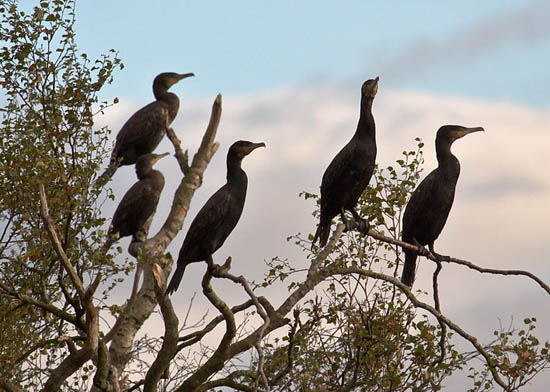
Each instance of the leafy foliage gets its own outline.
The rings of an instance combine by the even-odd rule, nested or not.
[[[2,110],[2,128],[0,170],[2,235],[0,248],[2,285],[0,327],[4,332],[0,338],[0,373],[21,374],[31,388],[40,386],[32,381],[35,369],[37,375],[57,362],[66,350],[66,343],[60,338],[83,326],[83,313],[69,314],[70,305],[79,306],[69,282],[48,239],[39,211],[38,185],[43,183],[48,198],[51,216],[62,235],[63,247],[84,281],[89,280],[101,270],[109,276],[119,273],[123,267],[105,262],[99,250],[103,235],[101,228],[105,222],[100,213],[100,190],[90,187],[102,160],[108,152],[107,138],[110,130],[93,128],[94,116],[110,105],[99,101],[98,93],[105,84],[112,82],[112,73],[122,66],[114,51],[94,61],[76,50],[74,27],[74,1],[43,1],[29,13],[22,12],[16,1],[2,1],[1,14],[0,84],[6,102]],[[54,323],[48,310],[50,306],[59,309],[58,318]],[[13,352],[21,353],[20,358],[13,358]]]

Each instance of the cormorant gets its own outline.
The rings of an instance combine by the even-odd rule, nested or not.
[[[104,246],[106,250],[119,238],[132,235],[134,241],[142,241],[146,239],[147,233],[146,223],[155,213],[164,184],[165,180],[163,174],[159,171],[151,168],[160,159],[170,153],[159,154],[161,155],[150,153],[140,156],[137,160],[135,166],[137,176],[139,180],[128,190],[121,200],[114,214],[108,233],[108,238]]]
[[[364,232],[368,231],[368,222],[360,217],[355,210],[355,206],[371,178],[374,169],[377,150],[375,135],[375,123],[372,111],[372,104],[378,89],[379,76],[374,79],[370,79],[363,83],[361,90],[360,116],[356,131],[351,139],[333,159],[327,168],[322,178],[320,208],[320,221],[315,234],[312,245],[318,240],[321,247],[325,246],[329,236],[332,219],[339,213],[348,230],[352,228],[345,216],[345,210],[350,211],[355,221]]]
[[[406,207],[403,218],[402,237],[403,241],[422,247],[428,244],[432,254],[439,259],[444,258],[434,251],[434,242],[438,237],[444,227],[453,203],[456,185],[460,172],[460,164],[458,160],[451,152],[451,146],[454,141],[470,133],[485,131],[482,127],[468,128],[456,125],[445,125],[438,130],[435,143],[438,165],[418,186],[412,195]],[[412,287],[415,275],[417,252],[405,250],[405,261],[401,280],[405,285]]]
[[[238,222],[244,206],[247,187],[247,175],[241,167],[241,163],[243,158],[257,148],[265,147],[265,143],[254,143],[247,141],[237,141],[229,149],[227,156],[227,183],[214,193],[198,213],[191,224],[179,253],[176,270],[166,290],[166,295],[173,293],[178,287],[187,265],[194,262],[206,261],[209,268],[213,268],[212,254],[221,247]]]
[[[170,87],[185,78],[195,75],[191,73],[180,74],[171,72],[165,72],[156,76],[153,82],[153,91],[156,101],[150,103],[133,114],[123,126],[117,135],[109,166],[100,177],[106,180],[114,174],[119,166],[134,164],[139,156],[153,152],[166,133],[167,128],[175,118],[179,108],[179,98],[173,93],[167,91]]]

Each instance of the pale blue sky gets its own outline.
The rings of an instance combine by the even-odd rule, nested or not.
[[[546,90],[550,80],[547,71],[550,67],[550,26],[546,21],[550,14],[550,3],[542,1],[517,1],[405,2],[341,1],[337,3],[324,1],[163,1],[159,2],[97,0],[77,2],[77,36],[80,49],[96,55],[110,48],[118,49],[126,69],[117,74],[114,86],[106,90],[106,94],[145,100],[151,97],[150,86],[152,78],[160,71],[195,72],[197,76],[175,89],[180,96],[213,96],[220,91],[225,95],[248,95],[282,86],[297,86],[321,81],[358,84],[366,78],[379,75],[386,88],[514,102],[541,107],[550,106]]]

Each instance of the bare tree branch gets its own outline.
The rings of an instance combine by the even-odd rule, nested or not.
[[[184,348],[194,344],[202,339],[207,333],[212,331],[218,324],[224,320],[223,315],[219,315],[210,321],[204,328],[199,331],[196,331],[192,333],[179,338],[182,343],[178,347],[178,351]],[[254,305],[254,303],[251,299],[242,304],[232,307],[231,310],[233,314],[243,311],[250,307]],[[261,301],[261,296],[259,300]]]
[[[178,327],[179,321],[173,307],[169,296],[165,295],[166,283],[165,272],[161,270],[157,263],[153,267],[153,272],[155,279],[155,294],[161,310],[165,326],[165,331],[162,346],[158,353],[156,358],[149,369],[146,375],[144,385],[144,392],[156,392],[158,382],[174,357],[177,353],[178,331]]]
[[[264,362],[264,355],[263,350],[261,347],[261,341],[265,334],[265,330],[269,327],[270,319],[268,315],[260,303],[258,299],[250,287],[245,277],[241,275],[242,276],[237,277],[229,273],[228,270],[231,263],[231,258],[228,258],[225,264],[227,265],[227,270],[222,268],[222,270],[219,274],[215,274],[215,276],[229,279],[236,283],[241,284],[254,303],[258,313],[265,323],[258,329],[257,335],[258,339],[254,345],[258,353],[258,376],[256,379],[255,389],[257,390],[259,386],[259,381],[261,377],[268,392],[269,392],[270,388],[268,381],[263,368]]]
[[[53,222],[49,214],[49,210],[44,187],[44,184],[39,184],[40,198],[40,212],[45,224],[53,246],[61,260],[64,267],[67,272],[82,301],[87,294],[82,282],[73,266],[68,259],[60,242]]]
[[[12,382],[2,377],[0,377],[0,388],[4,389],[7,392],[23,392],[23,390],[19,386]]]
[[[226,330],[223,337],[215,351],[208,360],[193,373],[188,379],[184,381],[180,387],[176,389],[176,392],[192,392],[196,391],[198,387],[212,375],[222,369],[225,363],[230,356],[229,348],[232,340],[235,336],[237,332],[234,315],[231,310],[227,305],[214,291],[211,285],[212,271],[208,270],[204,276],[202,282],[203,292],[208,299],[223,315],[226,323]]]
[[[0,283],[0,289],[4,291],[7,296],[19,299],[23,303],[35,306],[54,315],[59,318],[68,322],[76,326],[77,328],[84,329],[85,326],[82,325],[77,318],[61,309],[51,304],[42,302],[24,294],[22,294],[12,290],[1,282]]]
[[[485,273],[501,275],[510,275],[525,276],[533,280],[549,294],[550,294],[550,286],[543,281],[531,272],[520,270],[503,270],[486,268],[480,267],[468,261],[452,257],[445,257],[439,261],[463,265],[481,273]],[[399,246],[405,249],[411,250],[422,254],[422,249],[415,245],[386,236],[372,229],[368,231],[368,235],[378,240]],[[433,261],[437,261],[436,257],[430,253],[427,258]]]
[[[187,174],[190,169],[188,161],[188,152],[187,150],[184,152],[181,147],[181,142],[175,133],[175,131],[169,126],[167,126],[167,136],[172,143],[175,149],[175,156],[177,160],[181,170],[184,175]]]

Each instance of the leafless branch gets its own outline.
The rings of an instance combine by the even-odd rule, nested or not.
[[[476,265],[469,261],[451,257],[445,257],[439,261],[442,261],[462,265],[479,272],[500,275],[508,275],[525,276],[533,280],[549,294],[550,294],[550,286],[544,282],[538,277],[531,272],[520,270],[504,270],[484,268]],[[386,236],[372,229],[368,231],[368,235],[378,240],[388,243],[400,246],[400,247],[420,253],[422,253],[422,249],[415,245]],[[426,257],[433,261],[437,261],[436,257],[432,254]]]
[[[206,334],[214,329],[218,324],[224,320],[223,315],[219,315],[211,320],[204,328],[199,331],[196,331],[192,333],[179,338],[179,341],[182,342],[178,347],[178,351],[184,348],[194,344],[201,340]],[[231,312],[234,314],[245,310],[250,307],[254,305],[253,300],[248,300],[242,304],[235,306],[231,308]]]
[[[180,387],[176,389],[176,392],[191,392],[196,391],[199,386],[211,376],[223,368],[224,364],[230,356],[229,348],[232,340],[235,336],[237,332],[234,315],[231,310],[227,305],[214,291],[211,285],[212,271],[208,270],[204,276],[202,282],[203,292],[208,299],[224,317],[226,324],[226,330],[222,339],[217,348],[210,358],[191,375],[188,379],[184,381]]]
[[[259,381],[261,377],[268,392],[270,389],[268,381],[263,368],[264,362],[264,354],[261,345],[261,341],[265,334],[265,330],[269,327],[270,319],[267,313],[250,287],[245,277],[241,275],[242,276],[237,277],[229,273],[229,267],[231,263],[231,258],[229,258],[223,266],[227,265],[227,268],[221,268],[219,273],[215,273],[219,270],[215,270],[214,276],[230,279],[233,282],[241,284],[253,302],[256,308],[258,313],[265,323],[258,329],[257,335],[258,339],[254,345],[258,353],[258,376],[256,379],[255,389],[257,390],[259,386]]]
[[[179,321],[171,302],[170,297],[165,295],[166,283],[165,273],[156,263],[153,267],[153,274],[155,278],[155,294],[161,310],[165,326],[165,331],[162,345],[155,359],[146,375],[144,385],[144,392],[156,392],[157,388],[158,382],[174,357],[177,353],[178,329]]]

